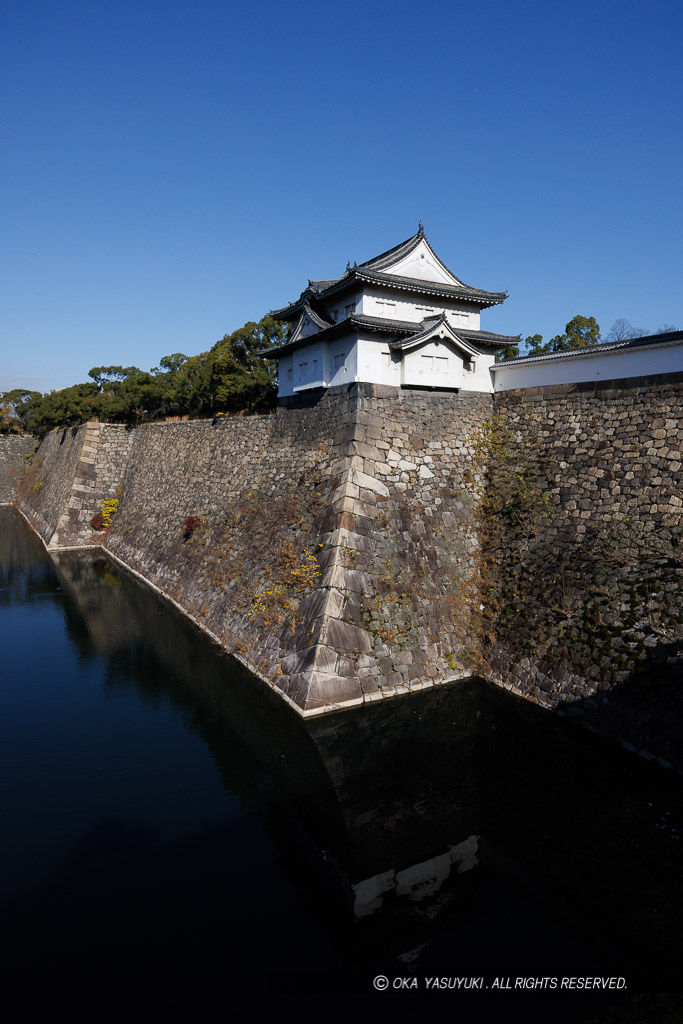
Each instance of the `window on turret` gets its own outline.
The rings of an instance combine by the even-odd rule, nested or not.
[[[334,368],[338,369],[343,367],[345,362],[345,353],[339,353],[334,356]]]
[[[291,382],[293,379],[293,368],[288,368],[287,373],[287,380]]]
[[[299,364],[299,380],[303,379],[307,376],[308,366],[308,362],[303,363]]]
[[[317,374],[317,359],[316,359],[312,361],[312,372],[314,378]]]

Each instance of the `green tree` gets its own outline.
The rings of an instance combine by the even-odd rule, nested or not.
[[[42,398],[41,392],[18,388],[5,392],[0,392],[0,432],[7,433],[23,433],[29,429],[28,423],[30,411],[33,404]]]
[[[0,429],[12,429],[18,415],[24,428],[43,433],[56,426],[77,424],[93,418],[105,421],[137,424],[168,415],[211,416],[219,412],[261,412],[272,408],[276,402],[277,385],[275,364],[259,355],[263,350],[284,342],[287,328],[267,316],[257,323],[251,322],[219,340],[207,351],[191,357],[178,352],[161,358],[159,366],[146,372],[134,366],[106,365],[93,367],[89,372],[90,381],[41,396],[39,392],[9,392],[0,396]]]
[[[585,317],[581,315],[577,315],[566,325],[564,334],[556,336],[549,341],[549,351],[554,352],[570,351],[574,349],[593,346],[599,343],[601,337],[600,328],[594,317]]]
[[[498,362],[516,358],[519,354],[519,345],[509,344],[496,349],[495,354],[495,361]]]
[[[533,355],[542,354],[547,351],[547,347],[543,346],[543,336],[539,334],[536,334],[532,336],[528,336],[525,340],[526,355]]]
[[[558,352],[562,352],[597,345],[601,339],[600,328],[594,317],[586,317],[578,315],[566,324],[564,334],[556,335],[544,344],[542,336],[538,334],[525,338],[526,355],[539,355]]]

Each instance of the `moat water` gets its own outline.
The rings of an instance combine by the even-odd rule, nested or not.
[[[476,680],[304,723],[280,699],[221,652],[175,610],[97,551],[48,553],[12,508],[0,508],[0,645],[2,696],[0,723],[0,890],[3,942],[0,1005],[5,1020],[225,1020],[232,1011],[291,1008],[301,1016],[334,1019],[387,1012],[416,1019],[431,1006],[441,1014],[524,1014],[528,1020],[582,1021],[663,1019],[679,1005],[681,779]],[[604,992],[577,987],[587,977],[619,986]]]

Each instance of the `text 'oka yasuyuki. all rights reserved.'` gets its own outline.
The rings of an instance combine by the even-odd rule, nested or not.
[[[391,979],[384,975],[378,975],[373,980],[373,987],[378,991],[395,990],[460,990],[464,991],[487,990],[511,991],[518,990],[623,990],[627,988],[626,979],[622,977],[512,977],[430,977],[395,977]]]

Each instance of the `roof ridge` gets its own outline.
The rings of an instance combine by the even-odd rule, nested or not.
[[[384,260],[406,247],[408,252],[417,245],[420,240],[425,237],[424,229],[421,220],[420,222],[418,232],[412,236],[375,257],[356,265],[358,269],[369,266]]]

